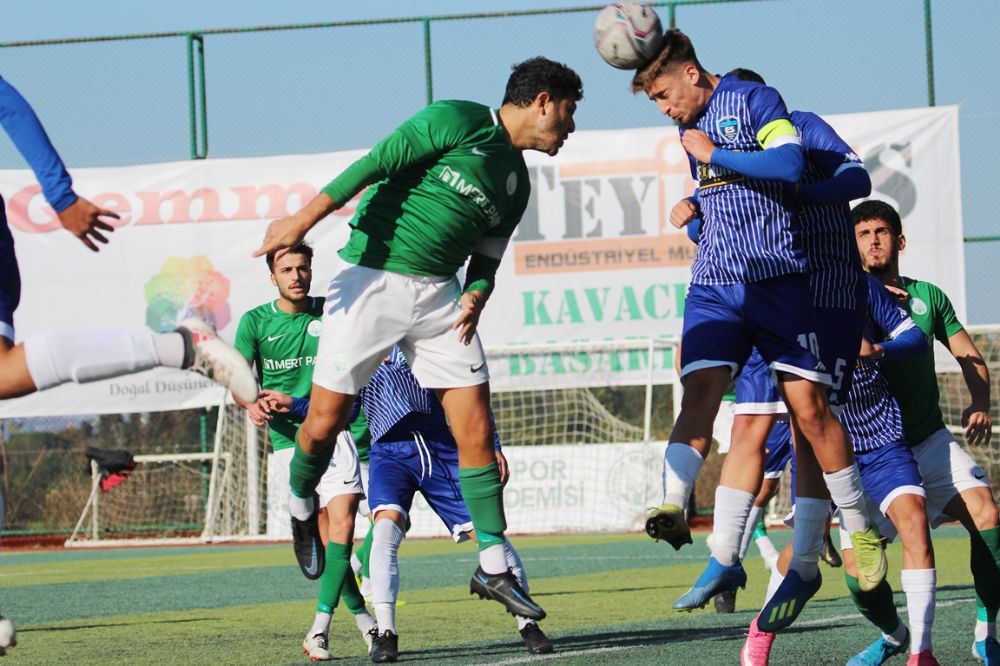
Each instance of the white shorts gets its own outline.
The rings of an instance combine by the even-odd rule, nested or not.
[[[935,527],[954,519],[944,513],[945,506],[959,493],[977,487],[991,488],[984,471],[961,445],[946,427],[935,432],[912,449],[927,493],[927,515],[931,526]]]
[[[364,494],[357,451],[351,438],[345,432],[338,436],[333,456],[316,489],[319,499],[319,507],[324,507],[335,497],[347,494]],[[290,463],[295,447],[290,447],[274,452],[273,456],[278,464],[282,465],[287,469]]]
[[[405,355],[418,382],[427,389],[475,386],[487,382],[489,378],[484,350],[477,334],[470,345],[463,344],[453,326],[460,313],[461,288],[457,279],[406,275],[351,264],[338,258],[327,296],[313,382],[329,390],[354,395],[363,387],[394,345],[399,345]]]
[[[713,426],[713,438],[719,443],[718,453],[724,454],[729,451],[731,444],[731,437],[734,418],[737,406],[734,400],[724,400],[721,404]]]

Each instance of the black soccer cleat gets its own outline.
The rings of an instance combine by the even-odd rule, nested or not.
[[[689,526],[685,517],[683,508],[673,504],[666,503],[660,507],[649,509],[644,531],[652,538],[656,540],[663,540],[670,544],[677,551],[684,545],[693,543]]]
[[[480,565],[475,572],[470,583],[470,594],[478,594],[481,599],[490,599],[500,602],[512,615],[519,616],[538,621],[546,617],[545,611],[531,599],[529,595],[522,589],[516,578],[510,570],[497,574],[488,574],[484,572]]]
[[[727,614],[735,612],[735,605],[737,592],[736,588],[728,591],[717,594],[714,598],[714,606],[717,613],[723,614]]]
[[[823,545],[820,552],[820,559],[833,568],[838,568],[843,565],[843,561],[832,540],[829,534],[827,534],[824,539]]]
[[[398,659],[398,635],[390,630],[387,630],[374,637],[371,648],[370,656],[373,663],[381,663],[396,662]]]
[[[519,631],[523,641],[530,654],[548,654],[554,652],[554,646],[551,640],[546,636],[537,623],[531,622],[521,629]]]
[[[319,530],[318,523],[318,511],[319,497],[314,493],[314,511],[308,519],[301,521],[291,516],[291,528],[293,539],[293,547],[296,559],[303,574],[307,579],[315,580],[320,578],[325,568],[325,552]]]

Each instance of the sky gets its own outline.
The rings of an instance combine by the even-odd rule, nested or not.
[[[426,102],[421,24],[213,36],[206,37],[210,156],[217,157],[315,152],[368,147]],[[678,26],[693,37],[704,65],[717,73],[738,66],[754,68],[783,93],[789,107],[829,114],[925,106],[928,102],[923,0],[755,0],[678,7]],[[185,40],[173,39],[0,49],[0,74],[16,85],[35,106],[68,164],[75,167],[181,160],[190,157]],[[570,63],[584,78],[585,97],[576,116],[580,130],[654,126],[665,122],[648,101],[627,92],[629,75],[606,66],[595,54],[590,38],[594,12],[520,18],[434,22],[431,29],[434,97],[498,103],[511,64],[540,53]],[[35,0],[7,13],[0,25],[0,42],[487,12],[578,7],[588,3],[553,0],[487,0],[456,2],[443,0],[293,1],[179,0],[157,3],[116,0]],[[1000,94],[996,86],[981,84],[984,74],[1000,71],[1000,51],[995,45],[1000,6],[995,0],[933,1],[934,63],[937,104],[960,104],[964,223],[966,236],[1000,235],[1000,227],[989,192],[994,189],[994,155],[1000,153]],[[968,245],[966,256],[970,320],[983,323],[1000,321],[1000,306],[991,295],[997,243]],[[0,169],[23,166],[8,142],[0,141]]]

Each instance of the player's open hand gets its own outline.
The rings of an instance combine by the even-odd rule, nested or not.
[[[262,244],[251,256],[258,257],[267,255],[268,253],[291,247],[303,240],[311,225],[294,215],[273,221],[267,228]]]
[[[83,197],[78,197],[75,202],[58,214],[61,225],[68,231],[78,238],[91,250],[95,252],[99,251],[99,247],[94,243],[95,239],[102,244],[107,244],[108,240],[104,233],[110,233],[114,231],[114,227],[102,218],[120,219],[116,213],[98,207]]]
[[[251,402],[246,405],[247,414],[253,424],[258,427],[261,427],[267,424],[271,417],[269,413],[261,408],[259,402]]]
[[[992,424],[989,412],[975,405],[971,405],[963,411],[962,420],[962,424],[965,429],[965,436],[967,441],[970,445],[979,446],[989,444],[992,432]]]
[[[485,295],[480,291],[474,291],[467,293],[463,293],[459,302],[461,312],[452,329],[459,329],[459,339],[466,345],[470,345],[476,333],[480,316],[486,301]]]
[[[495,453],[496,463],[497,461],[501,483],[504,487],[509,480],[510,476],[508,464],[504,455],[501,450],[496,450]]]
[[[893,298],[897,300],[899,303],[904,304],[908,302],[910,295],[905,289],[889,285],[884,285],[885,288]]]
[[[681,139],[682,145],[687,152],[699,162],[706,164],[710,163],[712,153],[716,148],[707,134],[700,130],[694,129],[690,129],[685,131]]]
[[[680,229],[684,227],[692,221],[698,215],[698,209],[694,202],[689,198],[683,198],[675,204],[671,210],[670,217],[670,222],[675,228]]]

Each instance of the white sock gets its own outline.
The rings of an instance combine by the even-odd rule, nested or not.
[[[910,654],[917,654],[923,651],[932,649],[932,640],[931,635],[935,612],[936,574],[936,569],[904,569],[901,573],[902,587],[907,600],[907,611],[911,636]]]
[[[313,513],[315,509],[314,497],[301,498],[290,491],[289,496],[288,504],[290,515],[298,520],[303,521],[308,519]]]
[[[989,637],[997,637],[996,626],[996,622],[990,622],[983,620],[977,619],[974,631],[975,639],[976,643],[982,641]]]
[[[883,636],[886,641],[896,646],[901,645],[907,634],[907,628],[904,623],[900,622],[896,629],[890,634],[883,633]]]
[[[308,634],[309,638],[317,634],[328,635],[329,628],[332,617],[332,613],[326,613],[321,611],[317,611],[313,624]]]
[[[765,566],[769,571],[775,564],[780,554],[768,536],[764,535],[755,540],[755,544],[762,558],[765,562]]]
[[[505,547],[505,543],[491,545],[484,549],[479,551],[478,556],[480,566],[485,573],[493,575],[507,571],[508,567],[504,545]]]
[[[391,520],[382,519],[375,523],[369,565],[372,582],[372,602],[380,632],[391,631],[396,634],[395,619],[396,602],[399,590],[398,549],[405,535],[403,531]]]
[[[525,592],[529,592],[528,580],[524,571],[523,564],[518,553],[508,539],[504,544],[504,550],[507,566],[515,577]],[[523,629],[526,625],[536,621],[522,616],[515,616],[518,630]]]
[[[772,567],[765,598],[765,604],[771,599],[778,588],[783,581],[785,577],[781,574],[778,566]]]
[[[351,567],[355,575],[359,575],[362,568],[362,564],[355,553],[352,553],[350,561]]]
[[[825,499],[799,497],[796,502],[795,509],[795,521],[793,531],[793,553],[789,568],[795,570],[803,580],[812,580],[818,573],[818,565],[819,553],[822,547],[824,530],[829,518],[829,501]]]
[[[759,522],[764,511],[764,507],[752,506],[749,512],[742,535],[740,544],[739,557],[740,561],[743,561],[748,550],[757,523]]]
[[[182,368],[185,360],[185,341],[183,336],[179,333],[161,333],[163,334],[154,335],[152,339],[158,360],[161,366],[177,368]]]
[[[372,627],[376,626],[376,620],[366,611],[365,611],[353,616],[358,629],[362,634],[366,634],[370,631]]]
[[[27,338],[24,343],[25,358],[29,373],[39,391],[72,381],[83,383],[129,374],[156,367],[160,364],[153,341],[154,336],[150,331],[120,332],[53,330]]]
[[[665,450],[663,468],[664,503],[671,503],[686,509],[689,496],[702,465],[704,461],[700,453],[690,446],[682,443],[670,443]]]
[[[748,492],[724,486],[718,486],[715,495],[713,542],[711,549],[712,555],[723,566],[735,566],[740,560],[741,543],[744,531],[750,528],[748,519],[754,500],[754,495]]]
[[[832,499],[840,510],[845,530],[850,534],[867,529],[870,525],[861,483],[860,475],[856,463],[842,470],[831,473],[824,473],[824,479]]]

